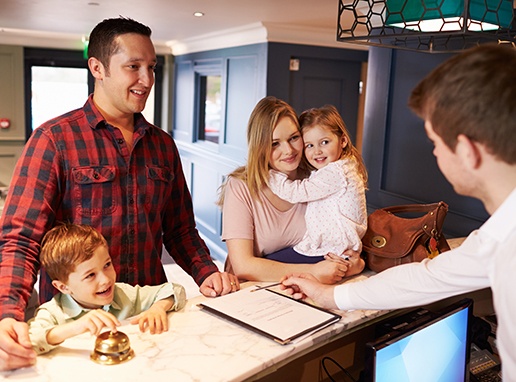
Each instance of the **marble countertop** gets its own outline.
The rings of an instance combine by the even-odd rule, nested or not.
[[[269,339],[237,325],[203,311],[197,305],[207,297],[199,296],[189,300],[183,310],[169,314],[170,325],[168,332],[158,335],[140,333],[136,325],[125,324],[119,329],[129,336],[131,346],[135,353],[135,358],[118,365],[100,365],[90,360],[90,354],[94,347],[95,337],[86,333],[67,340],[59,347],[45,355],[39,356],[35,366],[8,372],[0,373],[0,377],[14,381],[47,381],[56,382],[73,380],[74,382],[131,381],[172,381],[176,382],[205,381],[235,381],[252,380],[259,372],[262,376],[268,370],[274,371],[280,365],[345,335],[350,330],[388,312],[369,310],[344,311],[338,312],[342,317],[340,321],[313,334],[297,342],[285,345],[281,345]],[[242,286],[247,287],[265,283],[247,283]]]

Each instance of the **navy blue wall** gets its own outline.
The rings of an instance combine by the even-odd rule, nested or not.
[[[335,66],[351,64],[358,67],[367,60],[367,52],[342,49],[317,47],[292,44],[264,43],[233,48],[199,52],[175,57],[174,120],[172,133],[180,151],[184,169],[192,195],[198,228],[208,242],[213,257],[224,260],[226,253],[225,244],[221,242],[221,211],[215,204],[219,187],[225,176],[238,166],[245,163],[247,154],[246,133],[247,122],[252,109],[261,98],[267,95],[272,95],[291,103],[299,113],[305,107],[301,99],[292,95],[295,83],[303,83],[307,78],[325,81],[332,81],[332,87],[346,89],[350,87],[346,78],[352,75],[344,70],[338,70],[338,76],[321,78],[324,70],[317,69],[317,65],[305,66],[304,59]],[[203,68],[220,68],[222,79],[223,134],[218,144],[196,140],[194,131],[196,110],[195,94],[196,82],[196,70]],[[325,92],[313,91],[312,106],[319,106],[329,101]],[[300,58],[303,69],[312,68],[308,71],[290,72],[289,67],[290,58]],[[348,93],[344,90],[336,93],[336,98],[343,98]],[[349,104],[355,114],[357,113],[356,101]],[[354,97],[358,97],[358,83],[353,86],[355,93]],[[352,76],[359,78],[360,73],[356,71]],[[342,114],[351,115],[345,109]],[[352,80],[358,82],[357,78]]]
[[[442,200],[449,204],[449,213],[445,221],[445,234],[451,237],[465,236],[484,222],[488,216],[483,206],[478,200],[458,195],[440,172],[432,153],[433,147],[425,134],[423,121],[413,114],[406,105],[411,91],[418,82],[435,67],[452,55],[450,54],[433,54],[374,47],[370,49],[363,140],[363,154],[369,173],[369,190],[367,194],[368,207],[372,209],[392,205],[411,203],[428,203]]]

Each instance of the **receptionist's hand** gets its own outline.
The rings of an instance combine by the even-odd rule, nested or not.
[[[333,296],[334,286],[321,284],[313,275],[306,273],[294,273],[284,277],[281,281],[282,283],[280,287],[283,290],[288,294],[292,295],[293,298],[304,300],[308,298],[310,299],[318,305],[324,308],[331,309],[338,309]]]

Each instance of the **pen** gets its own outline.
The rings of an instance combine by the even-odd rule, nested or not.
[[[250,291],[253,292],[260,290],[265,289],[272,287],[277,286],[283,283],[279,282],[276,282],[278,283],[269,284],[269,285],[255,287],[257,288]]]

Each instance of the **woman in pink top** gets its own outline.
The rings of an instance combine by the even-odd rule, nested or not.
[[[285,263],[264,258],[264,256],[286,247],[291,247],[300,242],[306,231],[305,219],[306,203],[293,204],[279,198],[268,188],[269,170],[273,169],[287,175],[289,179],[301,179],[310,175],[305,163],[301,165],[304,146],[296,113],[290,105],[274,97],[265,97],[257,104],[250,117],[247,130],[248,152],[248,161],[246,166],[242,166],[231,173],[222,187],[219,203],[223,210],[223,226],[222,239],[226,242],[228,253],[226,268],[243,280],[270,281],[278,281],[286,274],[294,272],[307,272],[312,274],[323,283],[331,284],[340,281],[347,271],[347,263],[337,256],[328,256],[315,263]]]

